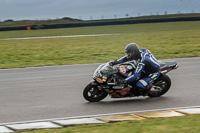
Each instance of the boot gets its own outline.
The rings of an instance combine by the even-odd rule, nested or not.
[[[143,97],[144,96],[147,96],[149,93],[151,88],[147,87],[149,88],[144,88],[142,92]]]

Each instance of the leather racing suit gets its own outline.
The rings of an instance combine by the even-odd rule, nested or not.
[[[136,68],[133,74],[125,79],[127,83],[129,83],[134,82],[134,81],[139,79],[143,71],[147,76],[146,76],[142,79],[141,79],[136,83],[136,87],[140,88],[144,90],[146,90],[148,85],[151,83],[152,83],[159,77],[160,73],[160,67],[158,61],[156,59],[149,50],[145,49],[139,49],[139,50],[141,54],[141,58],[136,61]],[[128,58],[127,55],[117,60],[117,64],[122,63],[130,60]],[[131,60],[130,62],[132,62]]]

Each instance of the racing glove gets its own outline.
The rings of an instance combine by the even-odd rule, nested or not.
[[[118,64],[117,60],[113,61],[110,61],[109,64],[111,66],[117,65]]]

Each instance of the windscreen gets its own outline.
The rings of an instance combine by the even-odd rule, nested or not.
[[[102,73],[100,74],[106,75],[110,75],[112,73],[116,72],[116,70],[114,68],[109,65],[109,63],[106,63],[106,65],[102,67],[100,71]]]

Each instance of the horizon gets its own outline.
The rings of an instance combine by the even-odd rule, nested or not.
[[[96,0],[78,0],[74,1],[70,0],[59,0],[55,1],[51,0],[0,0],[0,12],[2,13],[0,16],[0,21],[4,21],[10,19],[15,21],[20,20],[43,20],[56,19],[60,19],[64,17],[67,17],[75,19],[88,20],[113,19],[121,18],[134,17],[144,16],[161,15],[171,14],[192,13],[200,13],[200,0],[154,0],[103,0],[100,1]]]
[[[96,21],[94,20],[83,20],[75,18],[65,17],[61,18],[51,19],[36,19],[38,20],[31,19],[33,20],[29,19],[15,20],[10,19],[2,21],[0,21],[0,23],[7,22],[13,22],[28,21],[47,21],[60,20],[69,19],[69,20],[71,19],[73,21],[77,20],[78,21]],[[156,15],[147,15],[141,16],[129,17],[115,18],[101,19],[96,19],[97,21],[100,20],[110,20],[125,19],[138,18],[142,17],[140,18],[145,17],[149,17],[153,16],[151,17],[158,16],[166,16],[181,15],[185,15],[189,14],[187,15],[192,14],[190,15],[195,14],[199,14],[200,16],[200,13],[182,13],[178,14],[179,13],[175,14],[170,14]]]

